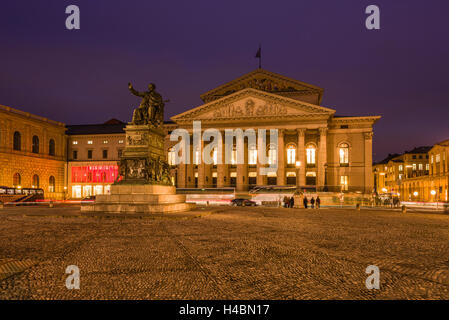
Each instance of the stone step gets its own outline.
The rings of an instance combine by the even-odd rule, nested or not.
[[[142,214],[170,213],[179,212],[183,212],[191,210],[195,208],[195,205],[193,204],[183,202],[181,203],[172,203],[151,205],[151,204],[120,203],[115,204],[105,203],[97,203],[84,205],[80,208],[82,212],[94,212],[131,214],[141,213]]]
[[[172,186],[158,185],[131,185],[125,184],[121,185],[120,184],[116,185],[111,185],[111,194],[168,194],[166,195],[172,194],[172,195],[176,194],[176,187]]]
[[[97,195],[96,198],[95,203],[101,204],[116,203],[129,203],[152,204],[177,203],[181,202],[185,202],[186,197],[185,195],[171,194],[113,194],[109,195]]]

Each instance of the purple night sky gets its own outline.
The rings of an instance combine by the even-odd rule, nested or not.
[[[338,115],[380,115],[384,117],[375,125],[374,158],[379,161],[389,153],[400,152],[421,145],[431,145],[449,137],[449,92],[447,88],[449,76],[449,18],[449,0],[393,0],[237,1],[198,0],[194,1],[108,0],[17,0],[3,1],[0,7],[0,104],[9,106],[70,124],[102,123],[111,118],[129,121],[133,109],[140,101],[128,92],[127,84],[130,80],[137,90],[144,90],[149,82],[155,82],[164,98],[172,100],[166,107],[166,119],[201,104],[200,94],[257,68],[257,60],[253,57],[262,42],[262,68],[325,88],[323,106],[336,109]],[[365,7],[371,4],[379,5],[381,12],[381,31],[370,31],[365,28]],[[81,30],[65,29],[65,7],[71,4],[78,5],[81,13]]]

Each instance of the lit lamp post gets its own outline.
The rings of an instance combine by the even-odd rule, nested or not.
[[[435,201],[435,195],[437,194],[436,190],[431,190],[430,192],[432,196],[434,201]],[[436,205],[437,211],[438,209],[438,201],[436,198],[437,207]]]
[[[67,186],[64,186],[64,202],[66,200]]]

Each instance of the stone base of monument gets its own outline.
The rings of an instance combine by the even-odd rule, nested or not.
[[[81,205],[81,211],[85,213],[98,213],[133,214],[159,214],[183,212],[191,210],[195,208],[195,204],[185,203],[185,195],[176,194],[176,188],[173,186],[157,185],[140,185],[121,184],[111,186],[111,195],[97,195],[94,203]]]

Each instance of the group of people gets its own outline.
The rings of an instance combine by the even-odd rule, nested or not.
[[[294,206],[294,198],[293,196],[289,198],[290,197],[286,196],[283,199],[283,203],[285,208],[293,208]],[[310,206],[311,208],[315,208],[315,205],[318,210],[320,208],[321,200],[318,195],[316,198],[316,200],[313,196],[310,201]],[[309,201],[305,195],[303,198],[303,204],[305,209],[307,209],[309,205]]]
[[[284,207],[287,208],[293,208],[294,206],[294,198],[293,196],[289,198],[290,197],[286,196],[283,199]]]
[[[315,204],[317,209],[321,208],[320,207],[321,200],[318,195],[316,199],[313,197],[311,198],[310,203],[312,209],[315,208]],[[304,208],[306,209],[308,208],[308,204],[309,202],[306,196],[304,196],[303,201]]]

